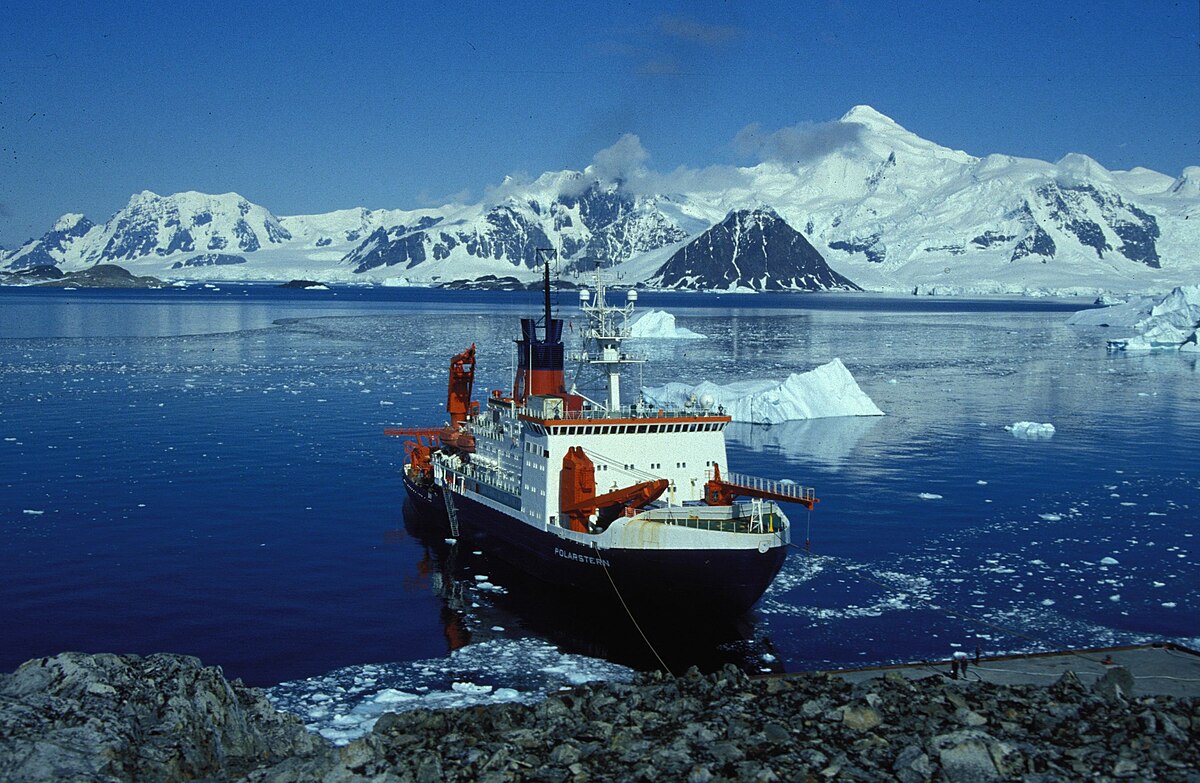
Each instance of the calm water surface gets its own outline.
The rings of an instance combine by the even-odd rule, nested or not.
[[[450,546],[406,513],[398,475],[404,451],[382,428],[441,423],[448,358],[474,342],[479,346],[478,390],[508,387],[516,315],[538,311],[537,295],[386,290],[318,292],[224,286],[163,292],[0,291],[0,670],[58,651],[188,652],[256,685],[313,677],[344,667],[360,682],[379,680],[378,663],[401,679],[418,666],[489,651],[467,665],[502,686],[521,660],[547,671],[595,658],[643,668],[656,662],[625,617],[606,615]],[[727,382],[751,376],[780,378],[840,357],[887,417],[730,427],[732,468],[815,485],[822,500],[814,513],[793,512],[796,541],[811,538],[811,554],[796,551],[754,614],[724,628],[645,628],[671,668],[733,660],[749,669],[799,669],[945,657],[954,649],[1024,650],[1170,639],[1195,646],[1200,625],[1200,572],[1196,546],[1200,485],[1193,452],[1200,439],[1200,376],[1195,357],[1107,355],[1104,330],[1063,326],[1071,306],[1042,302],[971,302],[843,296],[642,296],[642,306],[667,309],[707,341],[653,341],[637,346],[654,360],[625,389],[677,380]],[[1022,420],[1054,423],[1057,433],[1049,440],[1018,440],[1003,427]],[[504,591],[480,589],[481,575]]]

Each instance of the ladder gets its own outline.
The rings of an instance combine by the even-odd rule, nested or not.
[[[443,497],[450,525],[450,530],[453,538],[459,538],[459,527],[456,509],[449,486],[443,485],[442,489],[443,493]]]

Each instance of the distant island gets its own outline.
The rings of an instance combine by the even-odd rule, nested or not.
[[[124,268],[114,264],[100,264],[85,270],[65,273],[57,267],[49,265],[41,265],[8,272],[0,272],[0,285],[63,288],[168,288],[171,284],[153,276],[135,276]]]

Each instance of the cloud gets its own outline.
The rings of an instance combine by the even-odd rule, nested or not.
[[[645,174],[645,162],[651,157],[642,145],[638,136],[627,132],[614,144],[596,153],[589,168],[591,174],[602,181],[611,182],[624,182]]]
[[[735,151],[744,156],[751,156],[763,161],[774,161],[793,164],[811,161],[858,142],[866,128],[858,123],[836,122],[804,123],[768,132],[758,123],[748,125],[738,132],[733,142]]]
[[[706,24],[683,16],[663,16],[658,19],[658,24],[660,31],[671,37],[682,40],[707,46],[718,46],[736,39],[741,36],[742,32],[738,27]]]

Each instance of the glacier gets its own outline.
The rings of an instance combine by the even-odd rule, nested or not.
[[[695,385],[677,382],[642,389],[644,399],[650,404],[666,408],[681,409],[711,401],[711,406],[724,411],[733,421],[760,424],[775,424],[787,421],[846,416],[880,416],[884,414],[858,384],[840,359],[836,358],[831,361],[805,373],[792,373],[782,381],[769,379],[740,381],[721,386],[707,381]]]

